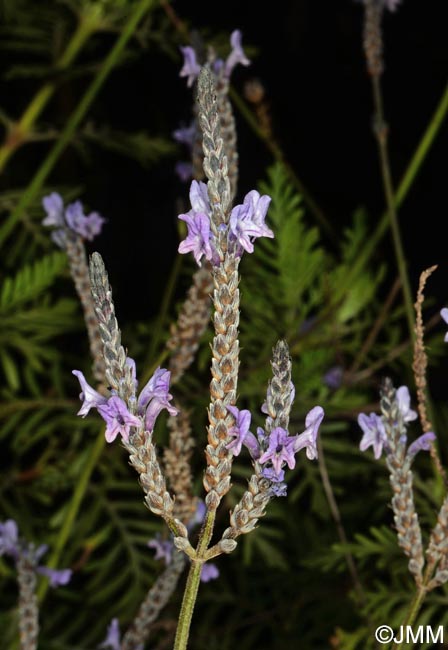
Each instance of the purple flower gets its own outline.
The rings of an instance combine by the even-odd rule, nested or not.
[[[92,241],[96,235],[100,234],[105,219],[96,212],[92,212],[88,216],[84,215],[82,203],[77,201],[67,206],[65,213],[66,222],[69,228],[85,239]]]
[[[207,215],[200,213],[195,213],[191,216],[190,214],[180,214],[179,218],[187,223],[188,233],[186,239],[179,243],[178,252],[182,254],[192,251],[198,265],[201,266],[200,258],[204,255],[207,260],[211,260],[213,256],[213,251],[210,242],[211,233],[210,232],[210,221]]]
[[[140,418],[130,413],[124,401],[119,397],[114,395],[108,399],[106,403],[97,406],[97,410],[106,422],[106,428],[105,437],[107,442],[113,442],[119,433],[122,437],[127,443],[131,427],[141,427],[141,422]]]
[[[151,432],[153,431],[155,423],[157,417],[163,409],[167,410],[169,414],[173,416],[177,415],[178,410],[169,403],[173,396],[169,392],[170,372],[165,369],[158,367],[141,392],[138,398],[137,407],[137,412],[141,415],[145,417],[145,430]]]
[[[259,455],[259,445],[254,435],[249,430],[251,419],[251,413],[247,410],[240,410],[234,406],[227,406],[227,410],[234,416],[235,422],[228,432],[234,439],[226,445],[227,449],[231,450],[234,456],[239,455],[243,444],[248,448],[254,458]]]
[[[427,432],[417,438],[409,447],[406,454],[407,458],[412,460],[418,452],[422,450],[427,451],[431,448],[431,443],[437,438],[433,432]]]
[[[214,563],[206,563],[203,564],[200,578],[201,582],[205,583],[215,579],[219,577],[219,571],[217,567]]]
[[[342,367],[337,365],[329,369],[325,374],[323,378],[323,381],[325,385],[334,390],[338,389],[341,385],[343,376],[343,372],[344,372]]]
[[[324,411],[322,407],[316,406],[308,412],[305,421],[306,430],[295,438],[294,450],[295,454],[303,448],[306,448],[306,454],[308,459],[312,460],[316,458],[318,454],[317,447],[317,442],[318,430],[324,416]]]
[[[180,77],[187,77],[187,86],[191,87],[198,76],[200,72],[200,67],[197,61],[196,56],[196,52],[191,46],[179,47],[184,57],[184,63],[182,68],[179,74]]]
[[[440,312],[440,314],[444,321],[448,324],[448,308],[443,308]],[[444,340],[444,342],[448,342],[448,331],[445,335]]]
[[[148,547],[155,549],[155,554],[154,559],[158,560],[162,558],[167,566],[171,563],[174,546],[172,540],[163,540],[158,533],[155,538],[147,542]]]
[[[283,463],[286,463],[291,470],[295,467],[295,451],[294,449],[296,438],[289,436],[287,431],[281,427],[276,427],[271,432],[269,436],[269,445],[267,450],[260,456],[259,461],[262,464],[271,461],[277,476],[280,473]]]
[[[5,521],[5,523],[0,523],[0,556],[4,554],[13,556],[14,558],[18,558],[19,552],[18,527],[16,522],[11,519]]]
[[[358,417],[358,423],[364,434],[360,443],[360,450],[364,451],[372,445],[374,452],[375,459],[379,459],[382,453],[384,447],[387,443],[387,438],[382,418],[373,412],[368,417],[368,415],[361,413]]]
[[[405,386],[400,386],[396,391],[396,397],[399,411],[402,416],[404,422],[409,422],[415,420],[417,417],[417,413],[410,408],[410,396],[408,388]]]
[[[284,481],[285,471],[282,469],[277,473],[273,467],[264,467],[261,472],[264,477],[270,481],[274,483],[280,483]]]
[[[57,570],[42,566],[37,567],[37,571],[39,574],[47,576],[49,578],[51,587],[56,587],[68,584],[72,576],[72,570],[68,569]]]
[[[83,399],[83,404],[77,415],[84,417],[86,416],[92,407],[97,408],[107,403],[107,398],[99,393],[88,384],[82,372],[74,369],[72,372],[78,379],[80,383],[82,391],[79,396],[82,401]]]
[[[250,253],[254,250],[253,243],[254,239],[263,236],[272,238],[275,234],[265,225],[264,221],[271,198],[266,195],[261,196],[256,190],[251,190],[245,197],[243,203],[234,207],[231,212],[229,224],[230,232],[233,237],[243,249]]]
[[[196,123],[194,119],[188,127],[181,127],[177,129],[173,132],[173,138],[178,142],[186,145],[191,149],[193,146],[196,134]]]
[[[108,648],[111,650],[120,650],[121,645],[119,623],[118,618],[113,618],[109,626],[108,627],[106,639],[100,644],[99,648]]]
[[[64,219],[64,206],[62,197],[58,193],[54,192],[43,198],[42,203],[47,215],[41,223],[45,226],[64,227],[65,224]]]
[[[182,182],[188,182],[193,176],[193,167],[192,163],[184,161],[178,161],[175,166],[175,171],[177,175]]]
[[[196,512],[190,520],[187,525],[187,529],[189,530],[193,529],[196,525],[199,525],[203,523],[207,509],[205,503],[202,499],[199,499],[197,505]]]
[[[9,555],[17,561],[21,557],[26,557],[31,563],[35,571],[40,574],[49,577],[51,586],[56,587],[62,585],[67,584],[71,578],[73,572],[69,569],[57,570],[42,566],[38,566],[38,562],[48,549],[46,544],[41,545],[36,548],[33,543],[27,543],[24,539],[19,539],[17,523],[11,519],[5,522],[4,524],[0,523],[0,556],[4,554]]]
[[[242,40],[242,34],[240,30],[234,30],[231,35],[230,40],[231,45],[232,49],[225,63],[224,72],[224,76],[229,79],[234,68],[238,63],[242,65],[246,66],[250,65],[250,60],[246,56],[244,52],[241,44]]]

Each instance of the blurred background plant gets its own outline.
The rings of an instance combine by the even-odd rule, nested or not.
[[[230,31],[240,27],[252,66],[237,71],[230,93],[237,120],[240,171],[239,196],[255,185],[273,198],[267,217],[276,238],[261,241],[254,254],[242,263],[240,406],[259,412],[274,341],[284,337],[290,346],[297,394],[291,420],[297,429],[313,403],[325,406],[319,465],[299,461],[291,477],[288,499],[276,499],[262,527],[242,541],[234,556],[219,560],[220,579],[200,591],[190,645],[198,649],[255,648],[314,647],[372,648],[374,624],[400,625],[408,606],[412,584],[392,527],[388,476],[359,452],[358,413],[377,410],[379,381],[385,373],[412,387],[412,346],[399,277],[391,246],[372,133],[370,104],[361,49],[363,7],[347,2],[324,4],[329,22],[338,17],[329,45],[335,52],[324,113],[314,95],[322,53],[311,63],[300,63],[294,83],[300,83],[301,97],[291,96],[291,70],[276,85],[274,77],[288,58],[303,52],[314,28],[313,0],[281,4],[274,22],[261,10],[254,27],[250,16],[231,10],[220,19],[200,2],[188,11],[162,0],[44,1],[0,0],[1,25],[0,264],[0,520],[16,519],[25,538],[50,544],[52,565],[72,568],[73,581],[53,594],[41,583],[41,649],[91,649],[102,640],[112,616],[126,626],[161,568],[146,544],[160,529],[160,523],[143,507],[140,489],[120,447],[105,447],[98,418],[77,419],[79,388],[70,370],[81,367],[88,378],[91,364],[82,315],[70,278],[65,253],[56,250],[43,225],[42,197],[57,189],[67,202],[78,198],[108,220],[91,250],[100,250],[109,269],[125,345],[147,376],[170,355],[165,345],[193,273],[193,263],[177,256],[177,214],[187,206],[188,187],[173,172],[184,151],[171,137],[179,123],[188,124],[192,115],[192,95],[178,75],[181,64],[179,46],[200,40],[226,55]],[[445,86],[447,55],[437,57],[429,26],[422,25],[436,65],[432,90],[416,108],[417,127],[406,133],[400,123],[391,154],[397,208],[410,193],[417,206],[428,185],[424,166],[432,164],[448,104]],[[176,386],[176,394],[190,407],[196,446],[193,463],[197,495],[201,497],[211,331],[203,336],[195,364]],[[435,380],[444,342],[436,314],[447,301],[436,280],[426,288],[427,340],[435,425],[443,462],[448,414]],[[423,267],[440,262],[441,237],[429,222],[413,231],[421,238],[416,254],[406,227],[404,238],[411,292]],[[443,496],[443,486],[426,458],[417,461],[416,502],[424,530],[431,528]],[[16,637],[16,588],[12,567],[0,557],[0,646],[13,649]],[[153,629],[151,648],[171,647],[181,596],[178,592]],[[396,59],[385,78],[392,137],[405,107],[398,110],[393,79],[408,79]],[[421,621],[447,625],[446,589],[428,595]],[[242,494],[250,468],[239,460],[234,467],[235,486],[225,500],[231,508]],[[346,89],[347,76],[355,87],[345,104],[347,124],[329,120],[333,109],[342,120],[336,84]],[[414,25],[406,1],[394,17],[385,16],[385,30]],[[298,153],[307,131],[315,144],[308,163]],[[168,440],[162,419],[156,430],[159,448]],[[357,92],[361,98],[352,132],[349,127]],[[286,24],[290,49],[281,49]],[[437,207],[434,197],[424,197],[432,211]],[[404,213],[412,225],[417,213]],[[262,68],[270,56],[276,66]],[[437,16],[429,22],[437,31]]]

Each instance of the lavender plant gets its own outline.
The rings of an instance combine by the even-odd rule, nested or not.
[[[322,214],[282,152],[269,111],[269,84],[251,82],[257,96],[253,115],[229,82],[234,63],[248,64],[239,30],[232,33],[230,55],[220,58],[219,35],[211,48],[194,34],[191,43],[168,2],[157,5],[156,20],[139,21],[151,2],[114,2],[71,3],[67,22],[57,23],[65,8],[52,11],[53,36],[30,31],[37,15],[30,5],[27,42],[51,55],[56,65],[35,65],[36,75],[46,74],[25,120],[0,114],[7,138],[0,148],[0,170],[7,166],[6,185],[21,166],[32,174],[30,188],[0,195],[2,254],[0,359],[3,376],[0,435],[3,476],[0,482],[1,539],[6,541],[14,518],[25,538],[49,541],[48,572],[69,565],[75,580],[54,595],[38,572],[5,551],[0,561],[2,642],[13,649],[17,635],[17,617],[35,646],[38,602],[40,607],[40,645],[60,650],[97,645],[117,648],[167,647],[175,633],[183,570],[192,565],[175,644],[184,648],[199,580],[212,583],[201,588],[191,645],[198,648],[258,647],[330,645],[343,648],[370,647],[372,620],[405,621],[411,579],[426,599],[425,615],[443,620],[437,598],[443,588],[446,516],[443,507],[428,543],[425,536],[443,499],[443,476],[431,432],[444,430],[428,407],[422,437],[408,446],[403,439],[415,421],[406,390],[390,388],[388,425],[385,413],[361,417],[366,433],[362,443],[390,460],[397,533],[411,570],[408,578],[392,530],[381,524],[388,487],[379,470],[358,456],[349,425],[368,404],[371,383],[385,367],[404,382],[408,369],[398,283],[392,280],[378,248],[374,265],[369,260],[388,222],[381,218],[375,231],[361,210],[329,248],[324,227],[308,227],[308,216]],[[134,131],[142,116],[132,113],[132,134],[97,122],[102,107],[82,123],[102,82],[118,62],[132,67],[139,54],[159,48],[176,58],[180,41],[184,57],[183,74],[201,100],[194,103],[194,123],[175,132],[175,139],[189,148],[190,161],[177,170],[190,180],[190,208],[179,208],[180,253],[192,252],[191,261],[175,262],[157,319],[118,327],[110,285],[102,259],[96,253],[86,262],[103,219],[73,200],[82,193],[93,203],[91,178],[102,175],[102,159],[76,156],[93,152],[92,143],[132,156],[142,165],[175,151],[166,139]],[[239,162],[250,162],[245,150],[237,151],[235,119],[230,98],[277,162],[254,191],[238,193]],[[376,30],[364,34],[367,50],[377,47],[378,80],[384,70],[380,22],[386,10],[394,11],[399,2],[366,2],[364,8]],[[132,232],[131,221],[108,264],[118,310],[127,302],[119,283],[128,265],[124,235]],[[109,47],[115,28],[129,18],[122,35],[136,34],[125,55],[113,46],[104,66],[95,62],[96,46]],[[409,188],[437,130],[436,125],[394,196],[398,206]],[[125,194],[127,212],[136,212],[120,169],[120,183],[107,179],[114,200]],[[100,73],[69,118],[81,85],[78,78],[91,68]],[[41,197],[61,252],[50,252],[49,239],[41,228]],[[68,266],[82,309],[70,297],[56,298]],[[146,124],[156,112],[157,83],[150,77],[151,102],[142,101]],[[143,283],[131,264],[140,307],[157,282]],[[34,177],[34,159],[17,150],[43,151],[50,141],[49,155]],[[433,479],[423,454],[417,456],[421,472],[414,471],[414,453],[428,448],[435,466]],[[173,317],[178,278],[187,285],[187,296]],[[71,367],[81,385],[82,403],[77,420]],[[204,475],[201,432],[206,408],[209,416]],[[324,413],[315,403],[326,404],[326,435],[321,441],[316,434]],[[211,399],[203,389],[212,346]],[[203,476],[205,485],[205,521],[197,522]],[[91,359],[87,361],[87,342],[72,333],[83,328],[82,314],[87,327]],[[77,186],[57,186],[71,168]],[[158,124],[166,125],[178,108],[174,101]],[[166,70],[151,58],[151,66],[166,83]],[[59,194],[43,186],[52,171]],[[343,546],[353,533],[368,524],[372,535],[357,535]],[[112,228],[119,221],[99,202]],[[296,396],[291,379],[292,367],[301,384]],[[433,560],[435,569],[427,584],[425,570]],[[142,487],[146,506],[158,515],[148,515],[141,506]],[[77,164],[97,174],[75,174]],[[384,139],[386,129],[376,121],[376,133]],[[260,386],[269,386],[261,409]],[[137,225],[142,242],[147,219]],[[328,486],[333,489],[334,503],[327,505]],[[427,390],[420,371],[418,392]],[[100,433],[94,411],[105,421]],[[131,471],[123,459],[123,447],[127,449]],[[69,142],[74,144],[56,167]],[[417,393],[419,414],[424,402]]]

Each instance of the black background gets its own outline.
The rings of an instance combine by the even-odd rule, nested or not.
[[[363,5],[347,0],[297,0],[277,3],[227,2],[221,6],[211,2],[173,3],[178,15],[193,27],[213,33],[241,28],[244,44],[258,48],[251,67],[237,67],[232,81],[240,92],[246,80],[257,76],[266,88],[275,136],[296,172],[330,219],[336,233],[349,224],[352,212],[360,205],[367,206],[373,227],[385,208],[375,140],[372,131],[372,106],[370,81],[366,74],[362,48]],[[444,90],[447,79],[448,55],[444,1],[405,0],[395,13],[384,13],[385,71],[383,82],[386,118],[390,128],[390,155],[394,183],[398,182]],[[95,197],[112,223],[105,236],[106,253],[117,260],[116,239],[127,249],[123,252],[137,273],[153,277],[166,274],[176,253],[176,219],[174,203],[178,196],[186,200],[188,188],[177,182],[172,172],[173,160],[148,174],[120,158],[115,169],[110,166],[95,179]],[[442,305],[446,299],[445,282],[448,272],[445,241],[447,128],[445,123],[400,211],[400,222],[414,293],[421,270],[435,263],[440,266],[429,287]],[[189,119],[192,93],[178,76],[181,61],[173,62],[162,55],[156,62],[153,55],[144,58],[130,77],[124,69],[120,74],[128,121],[130,101],[134,125],[171,130]],[[253,188],[273,159],[237,113],[240,148],[240,197]],[[140,213],[139,242],[126,238],[119,223],[125,213],[135,223],[134,213]],[[387,234],[378,249],[378,259],[392,258]],[[127,291],[127,310],[141,312]],[[152,302],[142,309],[154,310],[161,298],[160,289]],[[122,104],[107,103],[107,110],[123,111]]]

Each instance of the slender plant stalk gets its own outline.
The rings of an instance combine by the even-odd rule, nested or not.
[[[77,128],[89,109],[97,94],[115,65],[118,61],[125,46],[134,33],[137,26],[144,14],[155,4],[155,0],[141,0],[136,5],[114,46],[104,61],[95,77],[68,121],[66,127],[34,176],[31,182],[22,195],[16,207],[11,213],[0,229],[0,247],[16,225],[34,199],[65,149],[73,137]]]
[[[36,94],[18,122],[12,125],[4,143],[0,148],[0,174],[2,173],[9,159],[20,146],[26,141],[39,117],[53,95],[57,86],[56,82],[50,82],[44,84]],[[87,5],[80,17],[77,27],[64,52],[54,66],[56,71],[65,70],[74,60],[82,49],[85,43],[96,30],[100,24],[98,7]]]
[[[418,588],[411,603],[406,616],[403,622],[402,627],[413,625],[420,610],[427,592],[427,586],[435,566],[431,563],[427,565],[422,583]],[[395,642],[391,650],[399,650],[404,644]]]
[[[49,568],[57,568],[60,560],[61,554],[70,536],[83,499],[88,487],[91,475],[100,457],[105,445],[105,439],[104,432],[102,429],[91,449],[82,473],[79,477],[64,521],[57,538],[50,556],[46,563]],[[41,582],[40,586],[37,593],[39,603],[42,603],[46,595],[50,583],[46,580]]]
[[[412,294],[410,285],[398,219],[397,210],[391,174],[391,170],[388,149],[388,129],[384,117],[383,100],[380,81],[380,77],[377,74],[372,77],[372,85],[375,110],[375,122],[376,126],[374,130],[377,142],[384,191],[390,228],[391,228],[393,243],[398,270],[400,277],[403,292],[405,309],[411,338],[414,339],[415,335],[414,327],[415,323]]]
[[[204,555],[209,545],[213,532],[216,510],[209,510],[206,515],[205,521],[201,531],[196,551],[197,559],[192,561],[184,593],[173,650],[186,650],[188,641],[192,617],[197,597]]]
[[[395,206],[399,208],[407,196],[438,134],[448,112],[448,83],[427,127],[422,136],[412,157],[402,177],[394,196]],[[334,300],[335,304],[339,301],[353,281],[360,273],[377,249],[379,243],[387,231],[389,224],[389,215],[387,210],[379,220],[377,228],[367,240],[363,248],[347,273],[346,280],[335,293]]]

